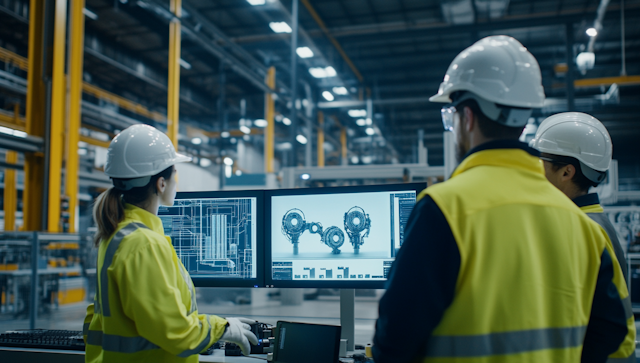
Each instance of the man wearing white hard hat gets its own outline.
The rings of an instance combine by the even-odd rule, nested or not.
[[[604,229],[609,237],[617,259],[620,264],[627,286],[629,285],[626,257],[618,239],[615,228],[606,216],[602,207],[597,193],[589,193],[589,189],[596,186],[605,180],[612,158],[612,144],[610,136],[604,125],[596,118],[588,114],[576,112],[566,112],[550,116],[541,123],[530,146],[540,151],[547,179],[567,196],[584,212]],[[628,362],[635,362],[635,352],[629,355],[619,352],[625,350],[623,345],[620,350],[609,357],[617,359],[628,358]],[[627,323],[629,330],[635,330],[635,323],[633,314],[629,314]],[[630,337],[623,342],[635,349],[635,343]]]
[[[625,285],[619,265],[604,231],[546,179],[539,153],[518,139],[533,110],[543,106],[544,97],[539,66],[532,54],[516,40],[507,36],[490,36],[479,41],[460,53],[450,65],[437,94],[429,100],[446,104],[441,112],[445,129],[454,132],[459,164],[448,181],[431,186],[421,193],[406,226],[403,243],[389,274],[387,291],[380,301],[373,352],[376,363],[429,362],[605,362],[627,336],[625,302],[629,294],[617,287]],[[598,344],[582,345],[598,338]],[[600,329],[588,330],[594,324]]]
[[[165,236],[162,222],[157,215],[159,205],[172,206],[176,193],[175,163],[191,161],[190,157],[176,153],[174,146],[165,134],[148,125],[135,125],[129,127],[116,136],[109,144],[105,173],[112,179],[114,186],[98,196],[94,208],[94,219],[98,229],[94,241],[98,249],[96,300],[87,309],[83,333],[86,344],[85,362],[199,362],[198,355],[220,339],[238,344],[246,356],[250,351],[250,343],[259,344],[248,324],[253,321],[242,318],[223,318],[213,315],[198,313],[195,289],[188,273],[177,256],[169,237]]]

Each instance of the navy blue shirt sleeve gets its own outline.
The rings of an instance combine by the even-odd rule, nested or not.
[[[379,317],[376,323],[376,330],[374,338],[373,355],[376,363],[392,362],[397,363],[409,362],[423,355],[432,332],[439,323],[445,311],[452,303],[461,262],[458,247],[447,221],[435,202],[427,195],[415,206],[407,223],[403,244],[398,253],[389,275],[386,291],[379,303]]]
[[[625,310],[623,302],[620,298],[617,288],[613,282],[614,270],[614,266],[611,258],[606,248],[601,257],[601,263],[596,286],[590,318],[585,336],[581,362],[585,363],[600,362],[606,362],[609,355],[615,352],[623,341],[627,333],[627,315],[632,313]]]

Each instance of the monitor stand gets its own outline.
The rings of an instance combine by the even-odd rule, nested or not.
[[[355,337],[355,289],[340,289],[340,312],[341,334],[341,339],[347,339],[347,351],[354,351],[355,343],[354,341]]]

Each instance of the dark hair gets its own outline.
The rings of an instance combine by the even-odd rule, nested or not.
[[[478,121],[478,125],[481,132],[486,138],[495,139],[504,139],[517,140],[520,136],[525,126],[519,127],[512,127],[503,125],[488,118],[481,110],[475,99],[466,99],[456,106],[456,108],[459,112],[463,112],[464,107],[469,107],[477,117]]]
[[[161,177],[169,179],[174,171],[173,166],[170,166],[156,175],[152,176],[148,184],[142,187],[138,187],[125,191],[112,187],[98,196],[93,207],[93,217],[98,229],[94,237],[94,243],[97,247],[102,240],[108,239],[116,230],[118,225],[124,218],[124,204],[127,203],[135,205],[139,205],[146,201],[152,195],[157,194],[157,180]]]
[[[565,165],[571,164],[575,167],[576,171],[571,181],[582,191],[588,191],[591,186],[596,187],[599,183],[591,181],[583,174],[579,160],[575,158],[566,156],[554,155],[550,155],[550,157],[554,161],[550,161],[552,170],[555,172]]]

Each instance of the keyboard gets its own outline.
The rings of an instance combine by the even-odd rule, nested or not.
[[[23,348],[46,349],[55,349],[85,351],[85,345],[83,340],[82,331],[57,330],[37,329],[32,330],[20,330],[8,331],[0,335],[0,346]]]

